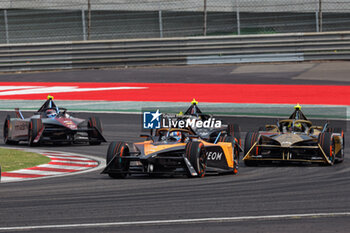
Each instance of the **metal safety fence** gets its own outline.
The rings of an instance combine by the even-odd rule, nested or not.
[[[137,38],[154,38],[186,36],[265,34],[296,32],[318,32],[350,30],[350,0],[132,0],[128,1],[120,0],[0,0],[0,43],[16,43],[62,41],[101,40]]]
[[[241,63],[295,61],[328,60],[350,60],[350,31],[342,32],[308,33],[292,33],[257,35],[190,37],[166,38],[110,40],[66,42],[55,42],[0,45],[0,72],[66,69],[105,68],[111,68],[131,66],[164,65],[222,64],[227,63]]]

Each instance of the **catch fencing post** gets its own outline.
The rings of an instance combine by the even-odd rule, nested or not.
[[[5,8],[4,13],[4,17],[5,29],[5,33],[6,43],[9,44],[9,35],[8,22],[7,11]]]
[[[237,29],[237,34],[239,35],[241,34],[240,21],[240,15],[239,4],[239,0],[236,0],[236,13]]]
[[[319,32],[319,16],[317,15],[319,15],[318,11],[315,12],[316,24],[316,32]]]
[[[163,38],[163,30],[162,15],[161,2],[159,2],[159,16],[158,14],[159,20],[159,26],[160,38]]]
[[[91,2],[92,1],[88,0],[88,32],[87,39],[90,40],[91,23]]]
[[[83,8],[82,11],[82,21],[83,35],[83,40],[87,40],[86,29],[85,16],[85,12]]]
[[[206,36],[207,34],[207,0],[204,0],[204,4],[203,8],[204,14],[203,25],[204,23],[203,28],[203,35]]]
[[[322,17],[323,19],[322,14],[322,0],[319,0],[318,9],[318,24],[319,32],[322,32],[323,31],[322,24],[323,24],[322,19],[323,21]]]

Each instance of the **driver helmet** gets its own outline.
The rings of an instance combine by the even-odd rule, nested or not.
[[[294,126],[294,130],[298,132],[302,132],[302,124],[300,123],[296,123]]]
[[[52,109],[50,109],[46,111],[46,115],[48,118],[52,118],[56,117],[57,113],[56,110]]]
[[[180,131],[174,131],[170,133],[169,136],[169,137],[174,138],[175,138],[177,142],[180,142],[182,137],[182,135]]]

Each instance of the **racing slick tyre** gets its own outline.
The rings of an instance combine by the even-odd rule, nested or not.
[[[328,127],[326,130],[326,132],[335,133],[341,133],[343,130],[340,128],[336,128]]]
[[[228,124],[228,129],[227,127],[228,134],[234,137],[238,140],[239,145],[241,146],[241,141],[240,128],[238,124]]]
[[[43,128],[43,124],[41,120],[42,119],[31,119],[30,124],[29,122],[28,137],[28,145],[33,147],[34,146],[39,146],[40,144],[40,139],[38,142],[34,142],[36,137],[37,137],[39,133],[42,129]]]
[[[15,141],[8,139],[9,137],[9,130],[11,122],[10,121],[10,117],[8,114],[7,116],[4,123],[3,132],[4,143],[8,145],[16,145],[20,142],[16,141]]]
[[[118,171],[119,169],[120,173],[108,173],[108,175],[112,178],[125,178],[129,169],[130,162],[122,158],[129,155],[129,149],[126,143],[124,142],[111,142],[108,149],[107,154],[106,163],[109,168],[113,170],[117,169]]]
[[[327,164],[332,165],[333,165],[335,161],[335,149],[334,140],[332,136],[332,133],[328,132],[324,132],[326,133],[320,133],[318,138],[318,142],[322,149],[325,154],[330,162]]]
[[[335,161],[336,163],[340,163],[343,162],[344,158],[345,141],[344,133],[343,129],[339,128],[327,128],[327,130],[325,131],[332,133],[339,133],[341,135],[342,139],[342,147],[340,151],[336,156],[335,154]]]
[[[246,155],[257,140],[258,140],[259,134],[258,132],[248,132],[246,135],[245,139],[244,150],[244,155]],[[257,164],[257,162],[252,160],[244,160],[244,164],[247,166],[256,166]],[[250,153],[254,156],[257,155],[258,155],[259,152],[257,147],[255,148],[253,148]]]
[[[102,124],[99,118],[97,117],[90,117],[88,121],[88,126],[89,130],[88,132],[89,144],[92,145],[100,145],[101,143],[101,141],[99,139],[99,133],[102,134],[103,128],[102,129]],[[98,130],[99,132],[96,131]]]
[[[232,136],[225,136],[224,140],[222,141],[227,142],[231,142],[233,147],[233,163],[234,161],[233,170],[233,174],[237,174],[238,173],[239,161],[240,157],[239,156],[239,149],[236,143],[236,139]]]
[[[337,155],[336,153],[335,160],[336,158],[335,162],[337,163],[339,163],[343,162],[344,158],[345,142],[345,138],[343,129],[339,128],[334,128],[334,133],[339,133],[341,135],[342,139],[342,146],[341,150]]]
[[[190,162],[192,166],[197,173],[199,178],[200,177],[204,177],[205,175],[207,164],[207,157],[205,148],[203,143],[201,142],[190,142],[186,144],[185,151],[185,155]],[[189,171],[188,173],[188,177],[193,177]]]

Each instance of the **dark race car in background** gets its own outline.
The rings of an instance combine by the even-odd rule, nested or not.
[[[194,127],[196,126],[187,127],[187,129],[191,131],[194,135],[198,135],[202,139],[210,143],[214,143],[218,138],[222,140],[224,136],[231,136],[236,141],[235,145],[238,153],[243,151],[241,147],[241,139],[240,128],[238,124],[226,123],[222,121],[222,126],[218,128],[213,126],[205,127]],[[163,114],[162,117],[167,121],[178,121],[182,120],[184,121],[191,120],[189,121],[196,120],[207,121],[216,120],[213,115],[206,114],[201,111],[198,106],[198,102],[194,99],[191,103],[191,105],[184,113],[180,112],[180,114]],[[153,133],[151,130],[151,134]]]
[[[55,144],[64,143],[75,143],[88,142],[92,145],[98,145],[106,141],[102,134],[102,122],[96,117],[91,117],[87,120],[73,117],[68,114],[66,109],[57,107],[53,101],[53,97],[49,96],[47,100],[34,115],[25,119],[19,109],[15,109],[17,117],[13,118],[8,115],[5,120],[3,130],[3,136],[5,144],[17,144],[21,141],[26,141],[31,146],[39,145],[42,143],[51,143]]]
[[[327,122],[322,126],[316,126],[312,124],[301,111],[301,107],[297,105],[292,115],[287,119],[278,121],[277,125],[267,125],[260,127],[258,131],[254,132],[247,132],[245,140],[244,151],[245,155],[243,159],[245,164],[249,166],[257,165],[268,161],[272,162],[301,162],[316,163],[332,165],[336,162],[342,162],[344,159],[344,131],[340,128],[330,128]]]

